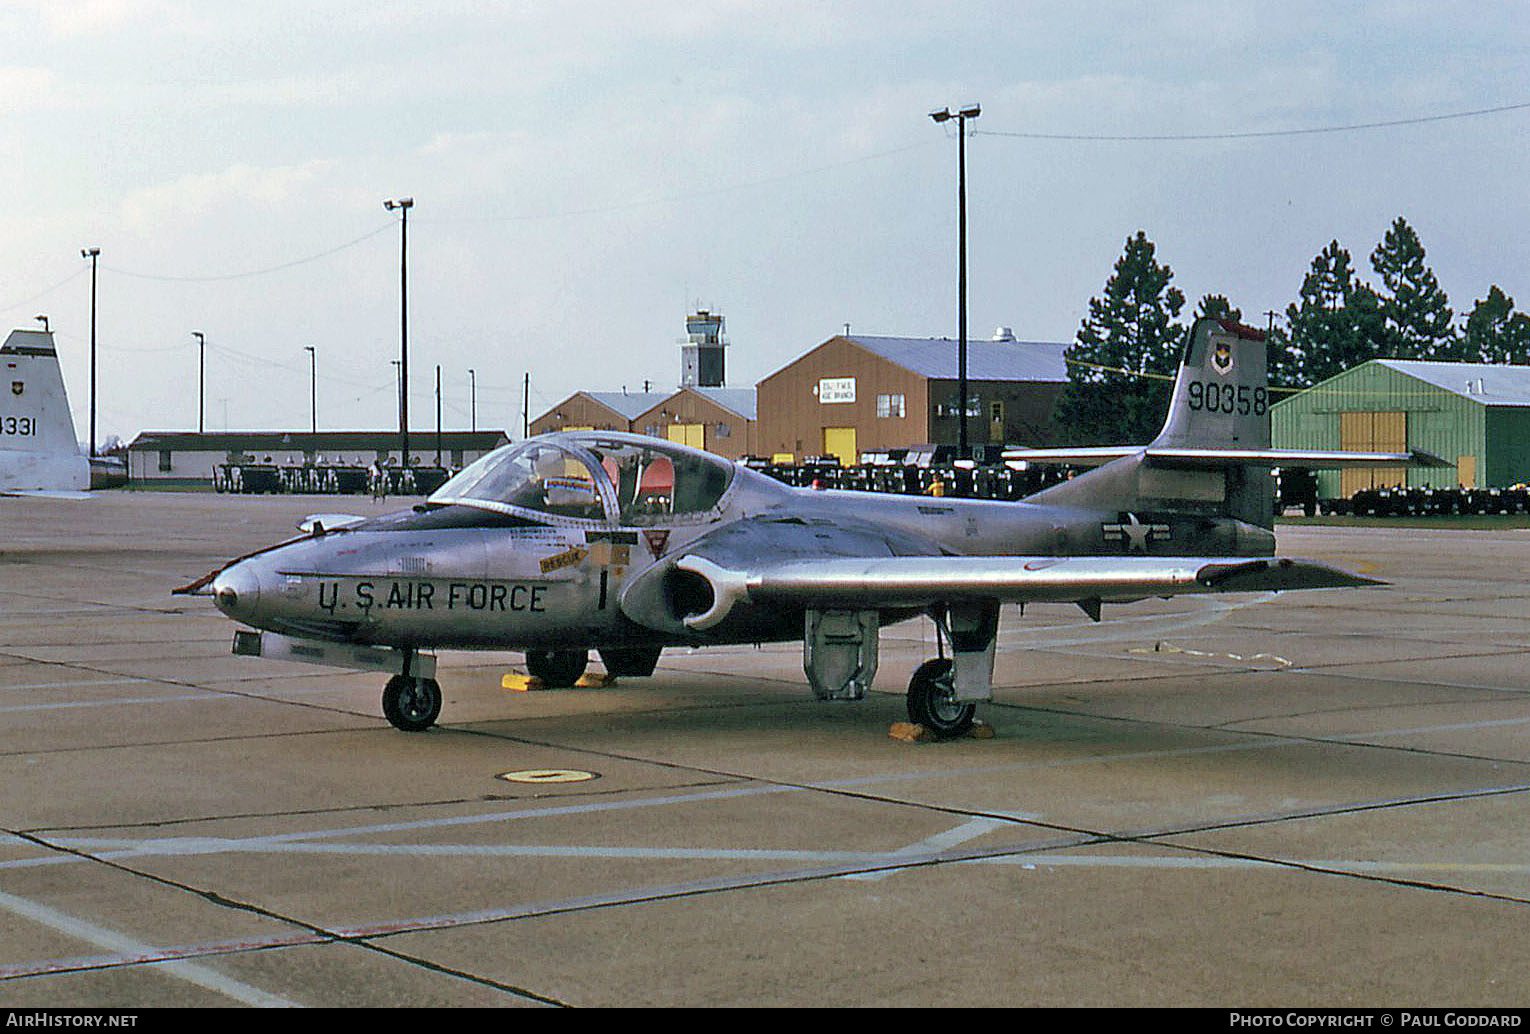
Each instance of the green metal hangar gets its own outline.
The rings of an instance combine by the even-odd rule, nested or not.
[[[1530,481],[1530,367],[1382,359],[1372,360],[1281,401],[1271,407],[1273,445],[1286,448],[1398,451],[1417,449],[1434,454],[1455,467],[1381,467],[1319,472],[1318,494],[1322,498],[1347,498],[1364,489],[1402,486],[1440,488],[1503,488]]]

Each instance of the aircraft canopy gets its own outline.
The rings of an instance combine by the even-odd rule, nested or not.
[[[678,516],[705,513],[715,508],[733,478],[732,464],[718,457],[649,438],[592,436],[562,441],[537,439],[506,446],[479,459],[446,482],[430,498],[431,502],[476,505],[495,510],[522,509],[569,518],[607,520],[608,499],[615,499],[619,524],[632,526],[666,522]]]

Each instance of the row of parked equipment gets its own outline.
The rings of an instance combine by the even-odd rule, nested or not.
[[[213,470],[213,486],[216,492],[243,494],[317,494],[426,495],[436,490],[453,473],[442,466],[412,466],[408,468],[349,465],[321,465],[290,466],[256,463],[220,464]]]
[[[832,458],[777,465],[763,459],[747,459],[745,464],[791,486],[999,500],[1019,500],[1072,476],[1066,468],[1050,466],[1016,470],[1002,463],[971,465],[948,462],[926,464],[874,463],[845,467]],[[1361,490],[1348,498],[1318,499],[1316,478],[1307,471],[1281,471],[1277,481],[1277,514],[1296,506],[1308,515],[1321,514],[1391,517],[1442,515],[1524,514],[1530,511],[1530,489],[1394,488]],[[213,485],[217,492],[253,494],[429,495],[454,472],[442,466],[385,467],[352,465],[287,466],[265,463],[229,463],[214,468]]]
[[[1523,486],[1503,489],[1469,488],[1390,488],[1360,490],[1349,498],[1319,501],[1320,512],[1343,515],[1393,517],[1448,515],[1485,515],[1524,514],[1530,511],[1530,490]]]

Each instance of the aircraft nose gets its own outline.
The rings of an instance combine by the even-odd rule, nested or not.
[[[245,617],[252,612],[259,598],[259,579],[246,563],[238,563],[220,573],[212,582],[212,590],[216,606],[228,616],[236,619]]]

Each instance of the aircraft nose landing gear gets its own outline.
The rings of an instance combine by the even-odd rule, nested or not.
[[[385,717],[394,727],[407,732],[424,731],[434,724],[441,710],[442,696],[439,684],[434,678],[421,678],[397,674],[388,681],[382,694],[382,706]]]

